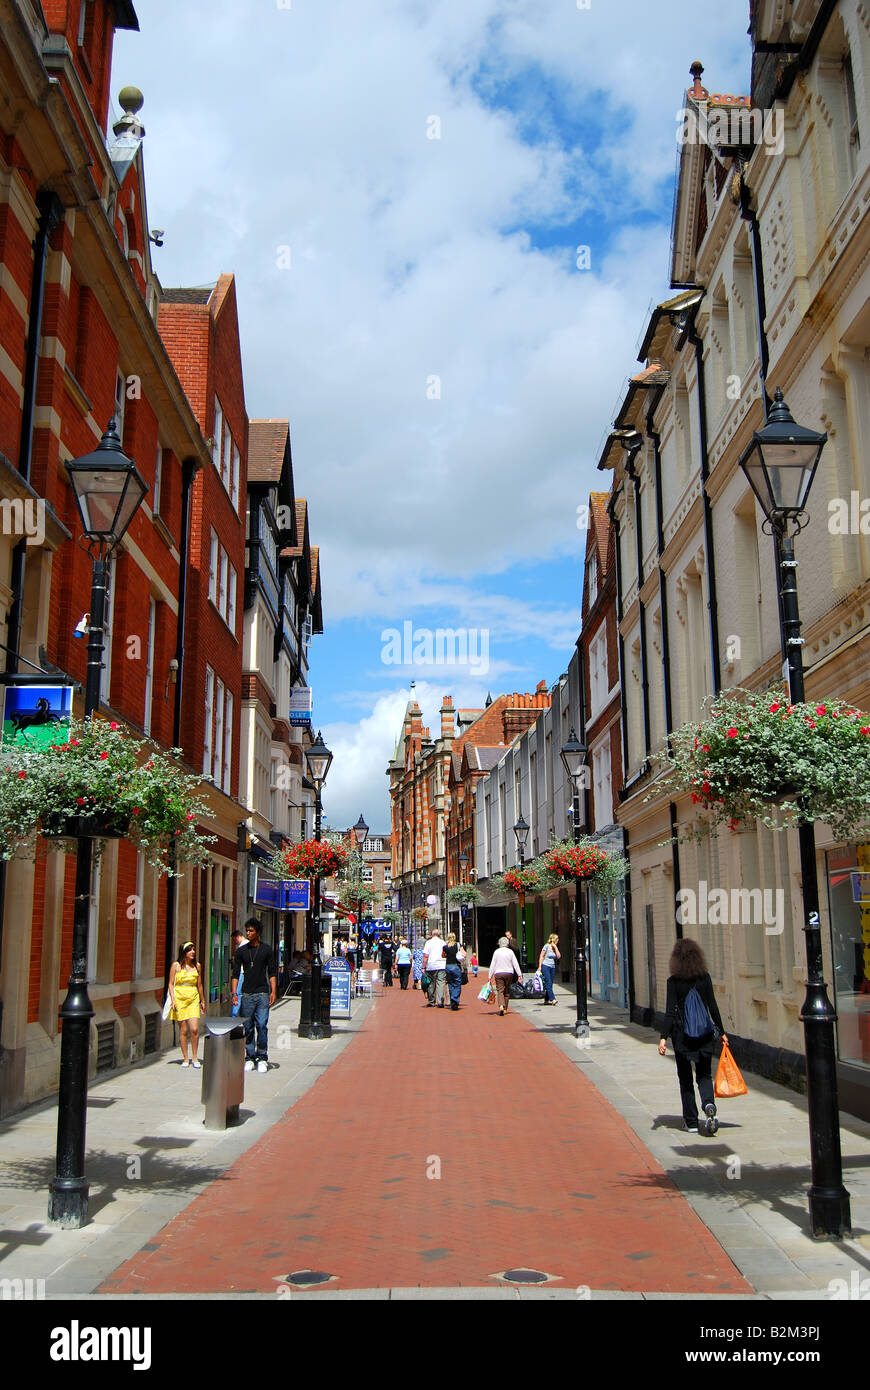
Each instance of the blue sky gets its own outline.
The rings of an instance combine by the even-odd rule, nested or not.
[[[296,0],[287,8],[267,0],[136,0],[141,33],[118,35],[112,93],[129,82],[142,88],[149,217],[167,235],[153,262],[164,285],[204,285],[228,269],[236,273],[249,416],[290,418],[297,494],[308,498],[312,541],[321,547],[325,631],[310,647],[315,717],[335,754],[324,803],[331,823],[387,825],[386,777],[411,679],[430,723],[445,692],[461,705],[554,679],[565,669],[577,634],[585,534],[577,528],[577,508],[608,482],[594,465],[651,302],[666,292],[678,112],[697,57],[710,91],[746,91],[749,77],[748,0],[702,6],[683,0],[593,0],[588,10],[562,0]],[[441,663],[407,669],[383,661],[383,631],[411,627],[489,634],[486,674]],[[588,268],[578,268],[578,247],[589,247]]]

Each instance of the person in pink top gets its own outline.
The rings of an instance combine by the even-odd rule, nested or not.
[[[515,953],[510,947],[507,937],[500,937],[496,951],[493,954],[489,968],[489,979],[495,987],[499,1004],[499,1015],[504,1017],[509,1007],[510,987],[515,977],[522,979],[522,972]]]

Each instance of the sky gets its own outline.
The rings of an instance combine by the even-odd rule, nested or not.
[[[361,812],[374,832],[389,829],[386,765],[393,755],[411,685],[434,734],[444,694],[458,707],[482,706],[487,695],[551,685],[566,668],[579,631],[587,496],[610,485],[595,466],[654,302],[668,294],[670,226],[682,102],[695,58],[711,93],[749,91],[748,0],[699,5],[693,0],[577,0],[134,0],[141,32],[117,35],[111,90],[141,88],[148,223],[165,233],[151,260],[164,287],[210,285],[227,270],[236,275],[248,415],[290,419],[296,495],[308,499],[311,542],[320,546],[324,627],[309,649],[314,720],[335,756],[322,799],[327,822],[350,826]]]

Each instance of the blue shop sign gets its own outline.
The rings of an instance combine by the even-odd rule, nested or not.
[[[870,873],[852,872],[850,875],[851,881],[853,902],[857,904],[870,904]]]
[[[310,881],[305,879],[283,881],[283,911],[310,911]]]
[[[324,969],[330,974],[332,983],[330,1012],[332,1016],[351,1017],[351,984],[352,974],[350,966],[347,961],[341,958],[329,958]]]

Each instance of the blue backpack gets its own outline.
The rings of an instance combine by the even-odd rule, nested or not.
[[[686,997],[683,1007],[684,1033],[687,1039],[699,1040],[714,1031],[714,1025],[709,1013],[696,987],[692,986]]]

